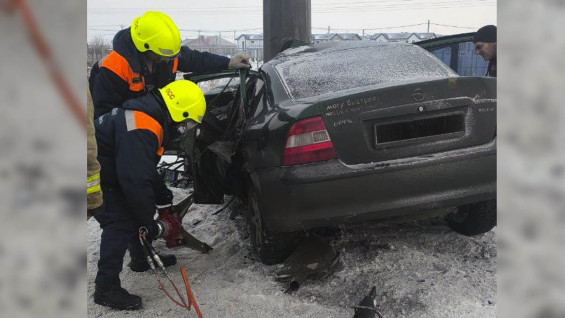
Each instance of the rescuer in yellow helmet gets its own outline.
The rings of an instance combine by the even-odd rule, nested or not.
[[[157,170],[157,165],[163,152],[163,145],[167,144],[172,129],[182,124],[186,129],[195,129],[197,124],[201,122],[206,109],[206,104],[203,93],[196,84],[186,80],[178,80],[138,98],[128,100],[120,107],[99,117],[95,122],[96,139],[101,170],[100,186],[104,197],[104,210],[94,215],[102,230],[98,270],[95,281],[94,303],[122,310],[138,309],[142,304],[141,298],[130,293],[121,287],[119,275],[122,269],[125,252],[129,248],[131,261],[128,265],[133,271],[140,272],[147,271],[150,267],[137,236],[138,230],[142,226],[148,229],[147,239],[163,238],[169,247],[178,246],[181,222],[171,212],[173,194],[164,183]],[[159,255],[165,266],[176,265],[176,257],[172,255]],[[157,211],[159,215],[158,220],[153,220]]]
[[[212,72],[229,69],[250,68],[249,56],[246,52],[237,53],[230,59],[226,57],[206,52],[200,52],[181,45],[181,37],[177,27],[170,17],[163,13],[154,11],[149,11],[134,19],[129,28],[119,31],[113,39],[113,51],[94,65],[89,78],[89,83],[94,105],[94,119],[116,107],[120,107],[126,100],[142,96],[155,89],[161,88],[176,79],[176,72]]]

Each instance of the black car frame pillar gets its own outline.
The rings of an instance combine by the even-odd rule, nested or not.
[[[311,0],[263,0],[263,6],[264,54],[264,62],[268,61],[282,51],[284,46],[292,40],[299,40],[307,43],[311,42]]]

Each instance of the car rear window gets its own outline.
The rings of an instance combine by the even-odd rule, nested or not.
[[[295,100],[371,85],[385,85],[389,83],[416,80],[429,80],[458,75],[430,53],[420,47],[403,43],[369,43],[362,41],[333,44],[318,44],[313,47],[302,47],[288,50],[276,57],[278,61],[274,67],[291,98]]]

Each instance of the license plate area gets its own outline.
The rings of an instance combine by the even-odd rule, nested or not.
[[[424,118],[415,118],[398,121],[378,123],[374,125],[375,143],[376,146],[411,143],[453,138],[455,136],[464,135],[465,131],[465,118],[464,113],[452,113],[447,115]]]

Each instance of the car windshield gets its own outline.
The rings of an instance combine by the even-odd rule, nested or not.
[[[408,81],[427,80],[454,76],[458,76],[429,52],[417,46],[401,43],[370,43],[362,42],[325,43],[316,45],[314,47],[306,46],[288,50],[280,54],[274,67],[291,98],[295,100],[371,85],[385,85],[389,83]]]

